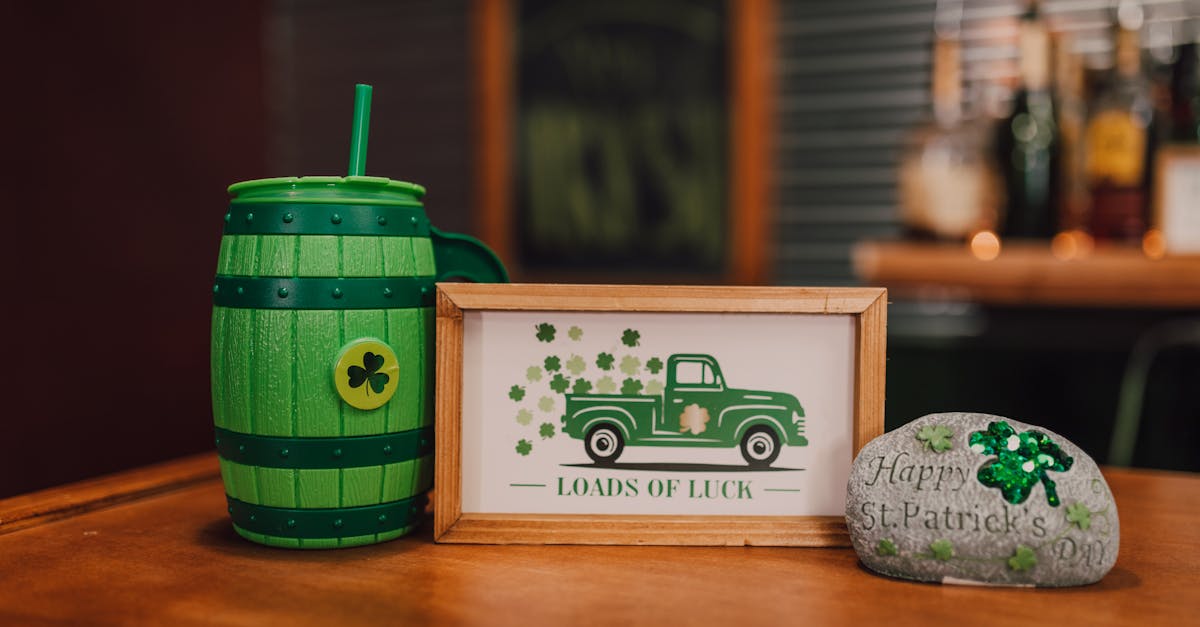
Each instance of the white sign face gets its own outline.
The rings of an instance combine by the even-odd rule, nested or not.
[[[1160,158],[1159,215],[1167,252],[1174,254],[1200,254],[1200,152],[1164,151]]]
[[[801,516],[842,515],[852,454],[854,417],[855,319],[850,315],[751,313],[620,313],[512,311],[464,311],[463,323],[461,456],[463,513],[557,514],[681,514]]]

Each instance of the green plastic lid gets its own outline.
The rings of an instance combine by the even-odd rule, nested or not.
[[[387,204],[419,206],[425,194],[425,188],[417,184],[382,177],[366,176],[305,176],[301,177],[281,177],[243,181],[229,186],[228,191],[237,202],[304,202],[321,203],[334,202],[348,204]]]

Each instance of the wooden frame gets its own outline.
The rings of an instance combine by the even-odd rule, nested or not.
[[[1151,227],[1157,229],[1161,240],[1161,249],[1157,251],[1146,250],[1149,253],[1194,256],[1200,254],[1200,236],[1194,219],[1189,220],[1185,214],[1193,207],[1167,207],[1168,182],[1168,170],[1179,162],[1189,162],[1194,171],[1200,161],[1200,146],[1190,145],[1167,145],[1160,149],[1156,157],[1153,190]],[[1179,232],[1180,228],[1187,232]]]
[[[774,202],[773,189],[774,82],[774,46],[775,0],[730,0],[729,165],[729,256],[725,276],[716,278],[732,284],[759,285],[769,282],[773,247],[769,219]],[[506,262],[513,277],[523,277],[522,269],[517,265],[512,167],[513,144],[512,127],[515,114],[514,31],[514,0],[474,0],[472,8],[472,54],[474,62],[476,160],[474,166],[474,221],[478,235]]]
[[[654,286],[498,285],[452,283],[438,285],[436,331],[437,339],[436,450],[434,512],[435,539],[440,542],[496,544],[538,543],[559,544],[760,545],[791,546],[849,546],[843,516],[687,516],[584,514],[463,514],[462,442],[464,311],[665,312],[840,314],[854,319],[853,409],[852,454],[883,431],[887,292],[881,288],[833,288]]]

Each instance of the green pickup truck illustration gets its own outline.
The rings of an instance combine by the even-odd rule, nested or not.
[[[676,354],[669,357],[667,365],[667,387],[662,395],[567,394],[563,430],[570,437],[583,440],[586,452],[597,465],[613,465],[626,446],[710,447],[740,447],[742,456],[751,467],[766,468],[778,457],[782,445],[803,446],[809,444],[804,434],[804,411],[796,397],[789,394],[728,388],[716,358],[703,354]]]

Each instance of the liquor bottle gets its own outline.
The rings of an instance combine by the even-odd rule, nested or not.
[[[995,229],[1000,195],[997,175],[988,148],[988,139],[982,127],[965,118],[962,106],[960,44],[956,33],[943,32],[935,37],[931,82],[933,118],[913,132],[900,159],[898,188],[902,219],[908,236],[915,239],[962,242],[978,231]]]
[[[1139,32],[1143,21],[1142,6],[1135,2],[1123,0],[1118,5],[1114,36],[1115,64],[1109,80],[1094,101],[1088,123],[1085,168],[1091,200],[1091,231],[1097,240],[1140,242],[1147,226],[1155,132],[1154,103],[1149,82],[1142,70]]]
[[[1047,26],[1039,11],[1038,2],[1030,2],[1019,23],[1019,57],[1020,83],[1010,115],[999,124],[996,141],[997,157],[1004,180],[1007,199],[1002,235],[1017,238],[1050,239],[1056,231],[1058,161],[1060,149],[1050,77],[1050,39]]]
[[[1178,56],[1172,67],[1170,81],[1171,107],[1171,141],[1176,143],[1193,144],[1200,143],[1200,48],[1195,41],[1190,41],[1180,46]]]
[[[1067,33],[1057,35],[1054,42],[1055,73],[1055,99],[1060,146],[1058,205],[1058,224],[1060,231],[1069,233],[1073,236],[1087,228],[1090,199],[1084,171],[1085,148],[1084,137],[1087,120],[1087,110],[1085,90],[1085,73],[1082,56],[1074,51],[1074,39]]]

